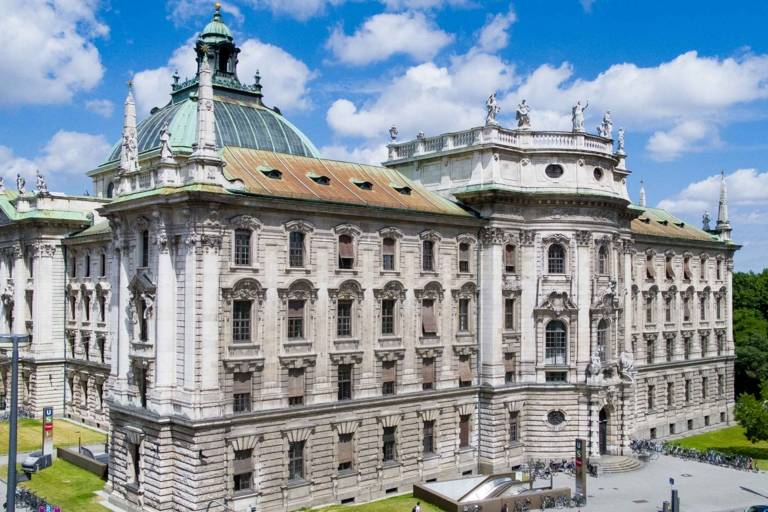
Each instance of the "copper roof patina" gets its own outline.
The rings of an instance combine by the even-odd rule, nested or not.
[[[445,214],[469,217],[470,213],[457,204],[412,182],[395,170],[377,166],[306,157],[239,147],[226,146],[221,154],[228,165],[224,168],[228,178],[242,181],[247,192],[257,195],[332,203],[339,203],[438,214]]]
[[[631,208],[641,212],[639,216],[631,221],[631,231],[637,235],[652,236],[668,238],[691,240],[696,240],[706,242],[722,242],[718,236],[707,232],[674,216],[663,209],[643,207],[632,205]]]

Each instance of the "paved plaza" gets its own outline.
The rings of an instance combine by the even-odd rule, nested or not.
[[[747,506],[758,504],[768,504],[768,472],[750,473],[662,455],[660,458],[647,464],[644,468],[634,472],[602,476],[588,479],[589,504],[581,510],[588,512],[615,512],[622,511],[633,512],[661,510],[663,501],[669,500],[671,487],[668,479],[674,478],[675,486],[679,491],[682,511],[709,512],[743,511]],[[573,487],[573,478],[560,474],[555,477],[554,487]]]

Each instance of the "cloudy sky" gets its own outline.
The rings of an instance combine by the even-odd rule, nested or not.
[[[277,106],[314,141],[326,157],[372,162],[381,161],[389,125],[397,124],[402,137],[412,138],[418,131],[433,134],[482,124],[485,97],[498,90],[503,122],[510,123],[515,105],[524,97],[533,108],[534,129],[568,129],[570,106],[578,99],[589,101],[586,126],[596,126],[603,110],[610,109],[616,125],[626,127],[632,194],[636,197],[641,178],[646,183],[649,204],[663,207],[697,224],[704,209],[716,210],[719,171],[727,173],[735,238],[745,247],[737,256],[738,270],[763,269],[768,248],[768,40],[765,36],[768,2],[659,1],[625,2],[614,0],[368,0],[234,0],[224,3],[225,18],[242,49],[239,71],[241,81],[250,82],[257,69],[262,73],[266,103]],[[83,173],[99,163],[119,136],[126,81],[135,80],[139,116],[167,102],[171,73],[193,74],[192,42],[213,11],[210,0],[0,0],[0,32],[5,36],[0,59],[0,173],[8,179],[40,169],[55,189],[79,194],[90,187]]]

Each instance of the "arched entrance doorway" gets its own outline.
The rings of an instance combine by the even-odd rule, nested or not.
[[[608,429],[609,413],[605,407],[600,410],[599,415],[599,453],[602,455],[608,453]]]

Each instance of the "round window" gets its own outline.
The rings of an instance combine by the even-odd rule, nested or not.
[[[557,410],[559,411],[550,411],[547,416],[547,420],[552,426],[557,426],[565,422],[566,418],[564,412]]]
[[[555,179],[560,177],[563,175],[564,171],[562,166],[557,164],[549,164],[545,170],[546,175],[551,178]]]
[[[604,174],[602,169],[598,167],[596,167],[593,172],[594,180],[599,181],[603,178],[603,174]]]

